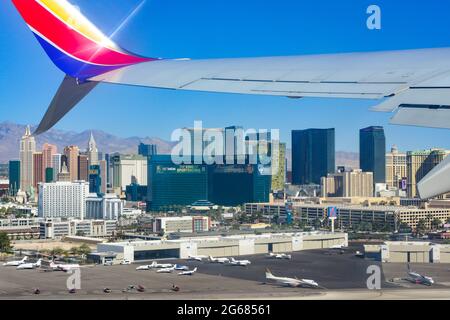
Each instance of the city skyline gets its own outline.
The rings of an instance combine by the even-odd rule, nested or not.
[[[362,1],[336,4],[329,1],[322,5],[327,5],[340,13],[335,16],[320,12],[314,3],[303,4],[286,0],[282,4],[291,8],[292,12],[282,9],[280,4],[260,8],[255,14],[251,0],[245,4],[239,3],[242,12],[230,12],[231,3],[225,7],[203,1],[193,4],[197,10],[188,10],[208,17],[207,12],[214,18],[209,31],[190,17],[177,16],[178,23],[200,35],[199,39],[180,39],[175,26],[169,28],[164,24],[168,14],[168,4],[158,1],[147,2],[133,19],[115,36],[117,42],[138,52],[152,56],[205,58],[243,56],[282,55],[334,52],[338,49],[344,51],[357,51],[435,47],[440,47],[450,43],[448,35],[441,31],[448,29],[446,19],[439,18],[444,10],[437,10],[436,5],[409,4],[408,8],[385,1],[379,1],[383,12],[389,12],[383,16],[383,29],[379,32],[372,32],[364,28],[366,4]],[[443,130],[393,126],[385,126],[390,115],[374,113],[367,111],[372,102],[348,100],[341,101],[317,99],[293,100],[275,97],[248,97],[236,95],[176,92],[157,90],[145,91],[138,88],[121,88],[115,91],[101,85],[96,92],[78,108],[68,115],[57,128],[69,130],[78,130],[81,122],[86,129],[97,127],[121,136],[158,136],[166,140],[173,129],[183,127],[197,119],[202,119],[210,127],[223,127],[230,123],[235,123],[237,117],[244,119],[241,123],[247,127],[281,128],[281,140],[289,141],[288,135],[291,130],[308,126],[323,127],[336,126],[337,150],[355,151],[357,139],[352,132],[369,125],[384,125],[388,138],[387,145],[405,143],[404,149],[425,149],[440,145],[445,148],[450,148]],[[1,19],[0,24],[12,32],[0,35],[0,43],[7,43],[11,50],[7,55],[1,53],[2,69],[14,68],[41,75],[41,88],[32,99],[21,97],[23,109],[13,115],[0,110],[0,117],[11,120],[38,123],[48,104],[48,98],[55,90],[62,75],[49,62],[35,41],[21,41],[32,37],[8,2],[5,7],[5,19]],[[114,30],[114,24],[122,19],[139,1],[126,1],[113,5],[107,17],[101,13],[106,1],[91,2],[83,0],[72,1],[81,7],[86,14],[95,18],[105,31]],[[24,86],[37,88],[31,77],[15,82],[15,75],[7,77],[0,73],[0,84],[7,89],[3,103],[14,106],[17,102],[17,91]],[[238,30],[231,26],[224,32],[218,25],[230,15],[249,26],[249,31]],[[424,24],[403,26],[400,19],[405,12],[411,17],[421,21],[433,19],[433,24]],[[249,14],[253,24],[264,28],[264,42],[259,35],[250,43],[248,38],[255,35],[256,30],[247,24]],[[29,54],[33,54],[36,64],[18,64],[10,57],[17,56],[19,61],[28,61]],[[279,12],[270,25],[263,22],[269,12]],[[305,25],[313,25],[317,31],[314,37],[306,32]],[[217,32],[224,41],[214,41],[210,35]],[[131,103],[134,111],[129,113],[120,112]],[[406,28],[416,37],[402,37]],[[175,116],[166,114],[167,108],[173,108]],[[224,109],[228,112],[212,113],[211,109]],[[283,33],[288,26],[294,26],[287,34]],[[434,36],[425,36],[430,27]],[[285,37],[299,41],[286,41]],[[131,102],[130,96],[136,96]]]

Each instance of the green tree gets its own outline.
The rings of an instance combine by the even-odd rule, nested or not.
[[[415,231],[419,234],[424,234],[427,230],[427,221],[424,219],[420,219],[417,224],[416,229]]]
[[[53,249],[52,248],[51,253],[53,255],[63,255],[65,252],[65,250],[60,247],[57,247]]]
[[[82,244],[78,249],[79,254],[83,255],[87,255],[91,253],[91,248],[86,244]]]
[[[442,221],[440,219],[436,218],[434,218],[431,222],[431,226],[433,230],[437,230],[438,228],[442,226]]]
[[[314,224],[315,229],[320,229],[322,227],[322,223],[320,219],[318,218],[317,217],[314,221],[313,226]]]
[[[11,251],[12,247],[11,246],[10,240],[7,234],[3,232],[0,232],[0,252],[6,253]]]

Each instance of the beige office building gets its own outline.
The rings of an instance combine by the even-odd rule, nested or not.
[[[393,146],[390,153],[386,153],[386,182],[389,188],[399,188],[402,179],[407,177],[407,166],[406,153],[399,152],[396,146]]]
[[[448,155],[448,151],[441,149],[433,149],[421,151],[407,152],[406,158],[407,164],[407,195],[410,199],[418,196],[417,187],[417,183],[423,178]]]
[[[30,192],[33,185],[33,155],[36,150],[36,145],[35,138],[31,134],[30,126],[27,126],[25,134],[21,139],[20,144],[20,184],[21,190],[26,192]]]
[[[321,181],[321,197],[372,197],[374,192],[373,187],[373,172],[363,172],[360,170],[353,170],[351,171],[334,173],[322,178]]]

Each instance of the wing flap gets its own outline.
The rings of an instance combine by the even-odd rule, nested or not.
[[[450,106],[439,106],[417,105],[403,105],[398,108],[397,113],[393,116],[391,120],[391,124],[404,125],[438,128],[450,129]]]

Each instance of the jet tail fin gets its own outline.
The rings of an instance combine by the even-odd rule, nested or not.
[[[266,273],[266,278],[270,278],[274,276],[273,275],[270,269],[266,268],[266,272],[265,275]]]
[[[50,129],[87,95],[97,86],[98,82],[88,82],[80,83],[74,78],[66,75],[59,88],[48,109],[38,127],[33,134],[38,135],[43,133]]]

